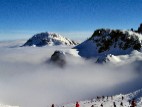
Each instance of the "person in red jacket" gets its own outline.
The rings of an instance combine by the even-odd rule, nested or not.
[[[79,103],[77,101],[76,103],[76,107],[80,107]]]

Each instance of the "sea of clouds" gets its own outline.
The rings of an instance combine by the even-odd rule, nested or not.
[[[51,106],[52,103],[59,105],[93,98],[97,96],[108,95],[110,96],[115,94],[126,93],[142,88],[142,73],[140,72],[142,68],[141,66],[142,62],[140,61],[135,62],[121,65],[114,64],[108,63],[110,64],[96,64],[94,60],[87,60],[80,57],[67,56],[67,64],[63,69],[53,64],[46,63],[51,56],[55,50],[61,50],[69,52],[71,47],[56,46],[46,47],[12,47],[7,45],[3,45],[7,47],[0,46],[0,103],[12,105],[17,105],[21,107],[46,107]]]

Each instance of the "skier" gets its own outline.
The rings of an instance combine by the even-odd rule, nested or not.
[[[124,100],[124,97],[122,95],[122,100]]]
[[[102,96],[102,100],[106,99],[105,98],[105,96]]]
[[[134,98],[131,103],[131,107],[136,107],[136,103]]]
[[[94,107],[94,105],[90,106],[93,107]]]
[[[99,105],[102,107],[103,107],[103,104]]]
[[[80,107],[79,103],[77,101],[76,103],[76,107]]]
[[[100,99],[100,97],[98,95],[97,98],[98,102]]]
[[[113,106],[116,107],[115,101],[114,103],[113,101]]]
[[[54,105],[53,103],[51,107],[54,107]]]
[[[121,101],[120,106],[123,107],[123,102],[122,103]]]

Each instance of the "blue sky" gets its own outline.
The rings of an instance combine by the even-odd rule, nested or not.
[[[35,33],[48,31],[49,32],[55,32],[61,34],[70,38],[85,38],[89,37],[93,33],[95,29],[100,28],[129,29],[132,27],[136,30],[141,22],[142,24],[142,0],[0,0],[0,40],[8,40],[28,38],[35,34]]]

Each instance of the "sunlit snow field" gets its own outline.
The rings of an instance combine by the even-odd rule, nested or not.
[[[142,88],[142,83],[141,85],[142,77],[141,68],[142,62],[142,54],[136,52],[135,55],[132,60],[129,60],[129,56],[121,56],[122,62],[117,63],[97,64],[95,63],[95,59],[87,60],[82,58],[77,55],[77,51],[70,48],[73,47],[61,46],[57,46],[35,47],[18,47],[24,43],[24,41],[14,41],[12,42],[0,42],[0,103],[5,104],[13,105],[17,105],[21,107],[45,107],[49,106],[53,103],[58,105],[62,104],[66,104],[77,101],[84,100],[96,97],[98,94],[99,96],[106,95],[111,95],[123,93],[128,93],[135,90]],[[72,54],[73,55],[67,56],[67,65],[63,68],[47,63],[51,56],[55,50],[62,50],[65,52]],[[125,61],[122,59],[128,59]]]

